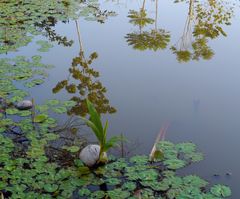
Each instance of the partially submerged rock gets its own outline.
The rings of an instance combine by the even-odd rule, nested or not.
[[[32,108],[33,106],[33,105],[32,101],[28,100],[24,100],[19,102],[18,102],[16,106],[17,109],[22,110],[27,110]]]
[[[100,146],[98,145],[94,145],[90,144],[92,145],[87,145],[86,147],[81,150],[79,157],[86,166],[91,167],[95,165],[98,161],[99,160]],[[103,155],[103,156],[107,156],[105,152]]]

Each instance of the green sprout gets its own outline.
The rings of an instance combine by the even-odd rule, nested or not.
[[[108,124],[108,120],[105,122],[104,127],[102,123],[100,114],[97,112],[93,104],[87,99],[86,101],[88,110],[90,117],[89,119],[88,119],[81,117],[92,130],[94,133],[99,143],[100,147],[99,160],[98,162],[106,162],[106,160],[104,157],[104,152],[106,152],[111,148],[117,146],[119,141],[123,140],[122,136],[114,136],[107,140],[107,134]]]

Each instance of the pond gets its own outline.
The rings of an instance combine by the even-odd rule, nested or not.
[[[130,142],[128,150],[134,154],[149,154],[156,137],[160,132],[165,131],[165,139],[175,142],[193,141],[204,154],[205,160],[180,172],[193,172],[214,183],[221,183],[230,186],[232,190],[232,198],[238,198],[240,192],[238,185],[240,178],[240,159],[235,155],[240,149],[239,141],[240,123],[240,78],[239,57],[240,48],[239,41],[239,2],[234,0],[226,2],[221,0],[206,0],[194,1],[179,0],[171,1],[145,0],[141,1],[121,0],[101,1],[89,0],[82,2],[77,0],[51,1],[32,1],[0,1],[0,63],[3,67],[5,57],[9,59],[11,63],[19,64],[23,69],[22,73],[14,82],[16,86],[31,93],[29,99],[33,98],[36,104],[42,104],[48,99],[71,100],[79,103],[68,111],[68,115],[86,115],[87,108],[84,102],[87,96],[93,103],[100,114],[109,119],[109,135],[116,135],[123,134]],[[17,80],[24,79],[26,74],[32,73],[25,70],[24,59],[32,58],[33,63],[39,63],[46,71],[38,70],[36,79],[22,83]],[[1,82],[0,98],[6,90]],[[68,116],[57,116],[64,122]],[[80,69],[75,68],[79,64]],[[56,112],[62,112],[58,108]]]

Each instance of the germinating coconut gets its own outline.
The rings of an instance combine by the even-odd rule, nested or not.
[[[85,165],[89,166],[90,167],[91,167],[96,164],[99,159],[100,147],[99,145],[87,145],[86,147],[81,150],[79,157]],[[106,156],[106,153],[104,153],[104,156]]]

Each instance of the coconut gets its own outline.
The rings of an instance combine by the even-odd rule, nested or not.
[[[98,162],[99,158],[100,150],[100,146],[98,145],[94,145],[90,144],[92,145],[87,145],[86,147],[82,149],[79,155],[79,157],[82,161],[83,163],[89,167],[92,167],[93,166]],[[106,159],[107,155],[106,153],[105,153],[103,155]]]
[[[28,100],[25,100],[18,102],[16,106],[16,108],[18,108],[20,110],[26,110],[31,109],[33,105],[32,102],[33,101]]]

